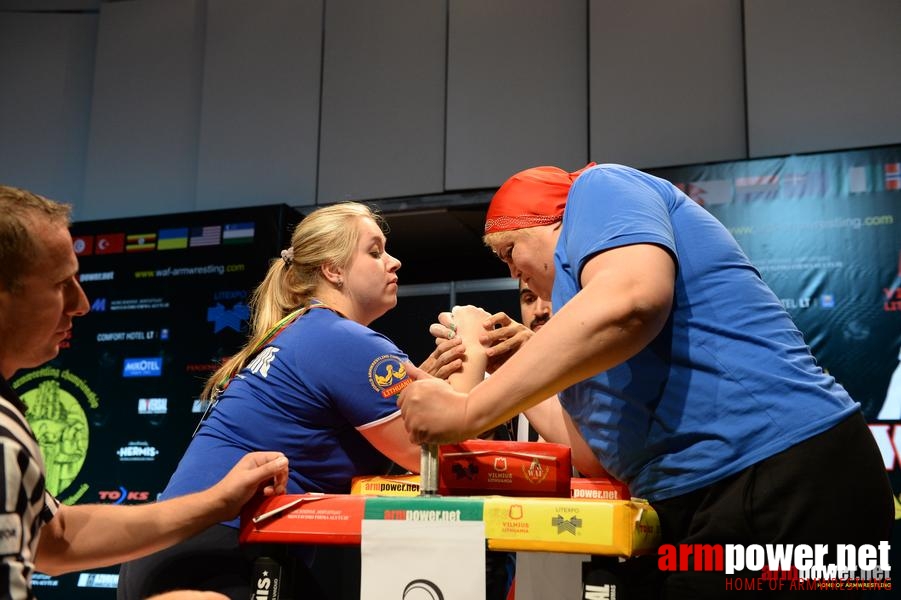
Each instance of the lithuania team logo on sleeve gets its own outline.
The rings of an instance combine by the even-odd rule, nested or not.
[[[412,381],[408,376],[400,358],[394,355],[384,355],[374,360],[370,365],[368,374],[370,383],[375,391],[379,391],[384,398],[396,395]]]

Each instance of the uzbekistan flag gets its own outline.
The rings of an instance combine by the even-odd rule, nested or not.
[[[239,244],[252,243],[254,235],[254,222],[246,222],[244,223],[228,224],[224,226],[222,237],[222,244]]]

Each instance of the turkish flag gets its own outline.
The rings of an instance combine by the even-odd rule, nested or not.
[[[95,254],[105,254],[122,253],[124,250],[124,233],[116,233],[114,234],[109,234],[99,235],[96,237],[95,248]]]

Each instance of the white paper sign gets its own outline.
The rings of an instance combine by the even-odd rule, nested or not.
[[[364,520],[362,524],[361,555],[361,600],[484,600],[486,581],[484,523],[479,521]]]

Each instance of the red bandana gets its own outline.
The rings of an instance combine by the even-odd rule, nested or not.
[[[557,167],[545,166],[532,168],[519,172],[508,179],[493,196],[486,215],[485,234],[551,224],[561,220],[570,188],[577,177],[586,169],[597,164],[592,162],[582,169],[569,173]]]

